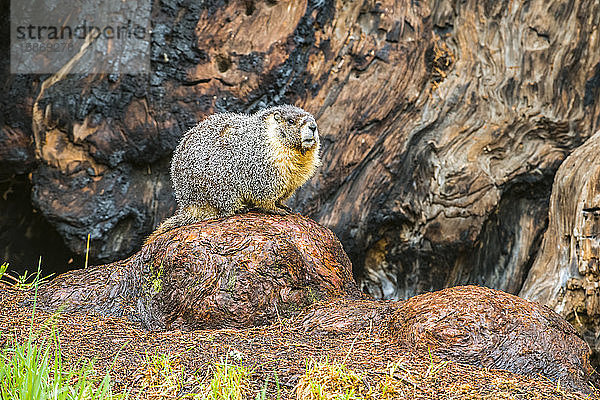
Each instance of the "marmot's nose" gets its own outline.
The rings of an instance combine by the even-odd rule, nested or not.
[[[314,133],[316,131],[317,127],[316,123],[313,122],[309,124],[309,129]]]

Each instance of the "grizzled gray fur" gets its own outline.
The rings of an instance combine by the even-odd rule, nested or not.
[[[255,208],[269,213],[286,214],[290,211],[283,203],[314,174],[320,162],[319,155],[320,141],[315,118],[309,113],[290,104],[265,109],[251,115],[230,113],[223,113],[211,115],[186,133],[174,153],[171,166],[171,177],[178,205],[175,215],[167,220],[151,235],[150,239],[170,229],[203,220],[224,217]]]

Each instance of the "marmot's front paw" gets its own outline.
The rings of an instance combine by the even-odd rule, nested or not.
[[[235,211],[235,214],[244,214],[250,212],[254,210],[258,210],[258,209],[251,207],[246,206],[242,206],[240,209]]]
[[[291,213],[291,209],[287,209],[277,206],[274,208],[270,208],[254,207],[249,209],[248,211],[259,212],[271,215],[281,215],[283,216],[288,215]]]
[[[288,215],[294,212],[290,207],[284,204],[276,204],[277,209],[282,211],[283,213],[279,215]]]
[[[293,211],[288,207],[284,208],[276,208],[278,209],[274,210],[274,214],[284,216],[292,214]]]
[[[276,215],[284,216],[288,215],[292,213],[291,209],[289,209],[289,207],[284,208],[280,206],[276,206],[276,208],[270,209],[265,209],[264,211],[269,214]]]

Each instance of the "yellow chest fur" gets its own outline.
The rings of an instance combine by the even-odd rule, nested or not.
[[[268,129],[268,144],[271,150],[270,155],[271,161],[275,167],[280,173],[285,183],[282,195],[285,198],[289,197],[292,193],[306,182],[314,173],[319,163],[318,153],[319,149],[318,145],[307,151],[303,154],[298,150],[294,148],[290,148],[282,144],[280,140],[277,136],[276,122],[273,120],[267,120]]]

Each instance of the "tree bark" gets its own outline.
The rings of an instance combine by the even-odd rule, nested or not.
[[[10,76],[4,64],[5,95],[0,123],[0,143],[11,143],[11,150],[0,154],[9,173],[31,173],[33,204],[64,239],[70,250],[83,255],[90,233],[92,260],[111,261],[132,254],[151,230],[174,211],[175,205],[168,177],[170,155],[184,131],[208,114],[225,111],[253,112],[265,106],[286,102],[300,105],[317,116],[323,144],[323,164],[317,176],[292,199],[292,206],[333,230],[348,251],[361,287],[377,297],[400,298],[457,284],[476,283],[518,293],[537,252],[545,226],[552,180],[561,161],[599,128],[600,51],[596,32],[600,16],[599,3],[592,0],[421,2],[403,0],[235,2],[181,4],[173,0],[157,2],[153,11],[152,73],[148,76],[112,75]]]
[[[600,245],[600,161],[597,156],[600,152],[600,131],[570,155],[561,166],[556,175],[550,202],[549,223],[541,248],[520,293],[522,297],[534,300],[548,305],[570,321],[578,328],[596,352],[600,351]]]

